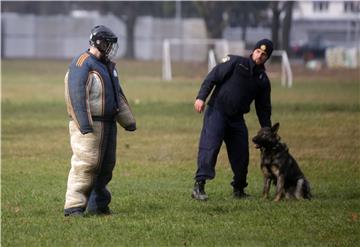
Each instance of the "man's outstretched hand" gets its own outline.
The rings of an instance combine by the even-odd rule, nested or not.
[[[202,113],[205,107],[205,103],[204,101],[200,99],[196,99],[195,103],[194,104],[195,111],[199,112],[197,113]]]

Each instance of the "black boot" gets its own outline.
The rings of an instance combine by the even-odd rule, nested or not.
[[[103,215],[103,216],[107,215],[111,215],[112,213],[109,207],[108,206],[104,208],[99,208],[95,210],[88,210],[88,214],[91,215],[99,215],[97,216]]]
[[[79,207],[74,207],[76,208],[69,208],[64,210],[64,216],[66,217],[70,216],[75,217],[84,217],[84,209]]]
[[[234,181],[230,183],[233,187],[233,195],[235,198],[239,198],[239,199],[248,197],[251,195],[248,195],[248,194],[244,192],[244,187],[248,186],[247,185],[247,183],[242,184],[240,183],[236,183]]]
[[[206,193],[204,189],[205,185],[205,181],[196,181],[194,185],[193,191],[192,194],[192,198],[195,198],[193,199],[204,201],[208,199],[208,195]]]
[[[248,197],[251,195],[248,195],[248,194],[244,192],[244,188],[235,188],[234,186],[233,191],[233,195],[235,198],[239,198],[239,199]]]

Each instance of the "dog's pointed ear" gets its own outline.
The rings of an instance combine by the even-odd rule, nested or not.
[[[280,124],[278,122],[276,123],[271,127],[271,131],[276,134],[278,132]]]

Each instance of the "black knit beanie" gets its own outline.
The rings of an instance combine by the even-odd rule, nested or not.
[[[260,49],[265,52],[266,52],[267,56],[267,58],[271,58],[270,57],[273,51],[273,44],[271,40],[267,39],[261,39],[263,40],[259,40],[256,44],[253,50],[254,51],[256,49]]]

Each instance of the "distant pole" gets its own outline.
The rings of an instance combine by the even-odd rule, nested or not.
[[[183,39],[184,39],[183,35],[183,31],[182,18],[181,0],[176,0],[175,5],[175,15],[176,25],[178,29],[178,38]],[[180,54],[179,58],[183,60],[184,60],[185,55],[184,52],[184,46],[182,45],[180,49],[181,54]]]
[[[346,37],[346,41],[348,47],[351,43],[351,19],[349,18],[347,22],[347,26]]]
[[[162,72],[162,76],[163,80],[167,81],[171,81],[172,79],[171,63],[170,48],[170,41],[167,39],[166,38],[163,42],[163,59]]]
[[[359,41],[360,39],[360,13],[359,15],[359,19],[355,20],[355,40]],[[359,53],[360,51],[360,42],[357,42],[357,47],[355,48],[359,49]],[[360,64],[360,61],[359,62]]]
[[[3,58],[5,57],[5,42],[6,38],[5,31],[5,19],[7,18],[2,18],[1,25],[1,44],[0,57]]]
[[[179,22],[181,19],[181,2],[180,0],[176,0],[176,18]]]

